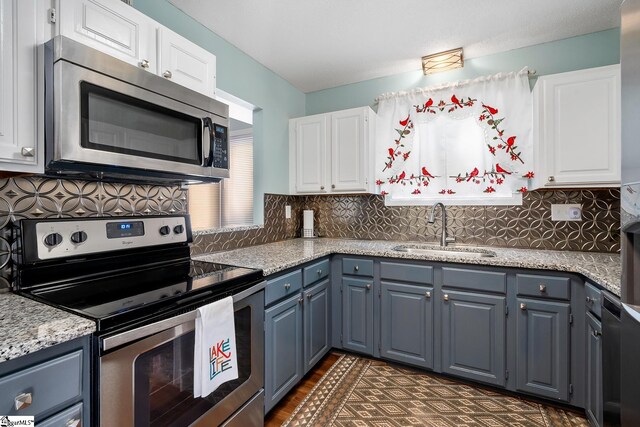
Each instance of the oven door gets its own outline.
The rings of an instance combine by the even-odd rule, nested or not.
[[[263,330],[264,308],[264,291],[260,292],[234,302],[237,351],[239,378],[224,384],[206,398],[193,398],[193,376],[195,311],[165,320],[169,322],[177,318],[191,318],[186,321],[162,330],[163,321],[115,336],[118,345],[128,339],[133,340],[100,357],[100,426],[134,426],[138,427],[155,426],[218,426],[264,388],[264,343]],[[101,344],[107,348],[114,343],[105,337]],[[146,329],[154,333],[139,340]]]
[[[60,59],[53,65],[52,82],[54,89],[52,99],[45,97],[45,102],[52,103],[46,110],[46,121],[53,121],[52,125],[46,127],[47,155],[47,170],[102,172],[102,176],[113,174],[141,175],[179,177],[207,180],[228,177],[228,145],[227,131],[228,119],[169,97]],[[145,71],[133,70],[142,73],[149,73]]]

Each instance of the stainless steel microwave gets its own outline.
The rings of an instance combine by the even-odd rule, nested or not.
[[[58,176],[124,180],[135,182],[214,182],[229,176],[228,113],[227,105],[70,39],[59,36],[44,44],[44,80],[45,174]]]

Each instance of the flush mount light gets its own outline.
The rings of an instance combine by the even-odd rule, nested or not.
[[[463,57],[463,48],[458,48],[422,57],[422,64],[424,75],[432,74],[438,72],[452,70],[458,68],[462,68],[464,64]]]

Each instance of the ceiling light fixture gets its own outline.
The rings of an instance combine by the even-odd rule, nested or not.
[[[463,53],[462,47],[422,57],[422,64],[424,75],[432,74],[437,72],[453,70],[464,66]]]

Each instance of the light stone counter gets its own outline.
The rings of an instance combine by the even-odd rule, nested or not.
[[[620,296],[621,262],[619,254],[505,248],[495,247],[487,247],[477,248],[496,253],[494,258],[473,258],[451,254],[420,254],[399,252],[392,249],[399,245],[411,245],[411,242],[377,241],[321,238],[319,239],[295,239],[239,249],[197,256],[196,259],[246,267],[263,269],[265,276],[332,254],[344,254],[444,262],[559,271],[577,273],[582,275],[616,295]],[[451,250],[469,250],[470,248],[462,246],[450,246]]]
[[[93,333],[96,329],[96,324],[92,321],[12,293],[0,293],[0,362],[12,359],[58,344]]]

